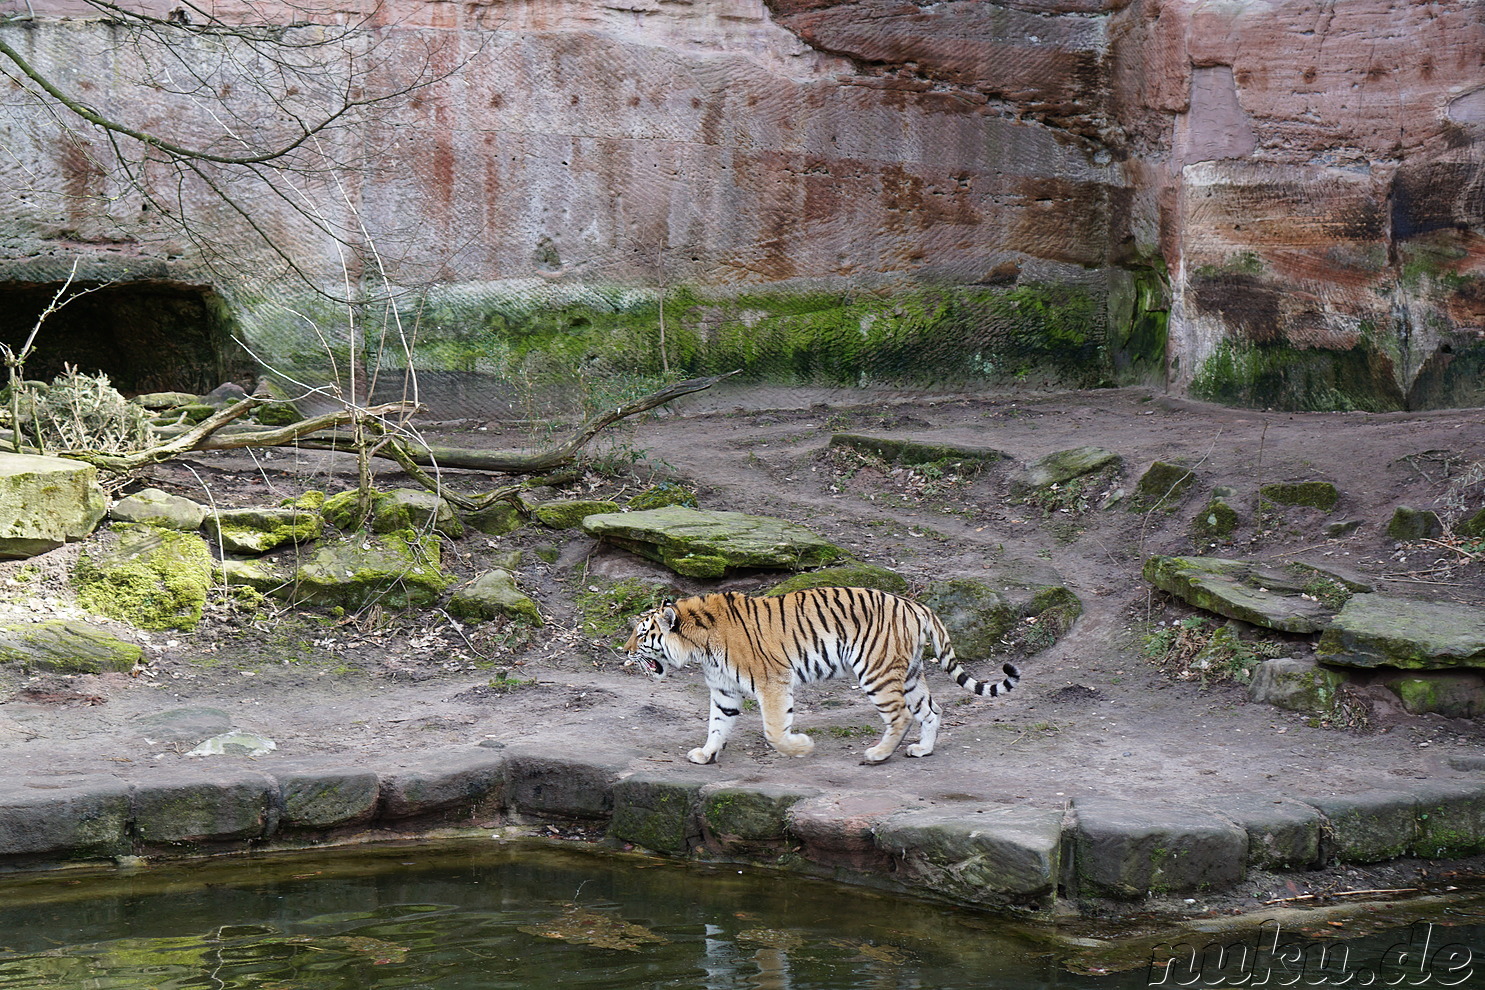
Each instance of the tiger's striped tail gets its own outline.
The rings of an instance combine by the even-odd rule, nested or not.
[[[960,687],[977,695],[997,697],[1010,691],[1019,683],[1020,673],[1017,667],[1009,661],[1003,664],[1002,670],[1006,676],[1001,681],[982,681],[975,678],[959,663],[945,631],[940,625],[932,630],[934,644],[941,666]]]

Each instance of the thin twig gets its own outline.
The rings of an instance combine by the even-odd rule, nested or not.
[[[1390,889],[1371,889],[1300,895],[1289,897],[1271,899],[1262,903],[1268,905],[1337,897],[1391,894],[1400,894],[1414,892],[1419,892],[1422,888],[1394,888]]]
[[[1435,544],[1446,548],[1474,560],[1478,560],[1485,559],[1485,555],[1469,551],[1436,539],[1423,537],[1421,541]]]

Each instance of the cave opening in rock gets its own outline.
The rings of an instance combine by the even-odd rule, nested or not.
[[[44,318],[23,372],[26,379],[50,381],[69,364],[84,374],[106,374],[115,388],[127,396],[146,392],[175,391],[202,394],[229,380],[247,384],[256,374],[255,363],[233,336],[237,329],[227,302],[210,287],[167,281],[135,281],[105,284],[76,282],[65,288],[66,303]],[[65,283],[0,282],[0,340],[17,352]]]

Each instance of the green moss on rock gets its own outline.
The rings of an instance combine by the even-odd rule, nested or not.
[[[1314,508],[1326,512],[1332,511],[1339,502],[1339,493],[1335,485],[1329,482],[1310,481],[1300,482],[1265,484],[1260,487],[1259,493],[1262,498],[1272,503],[1279,505]]]
[[[675,505],[697,508],[698,502],[695,493],[685,486],[670,482],[662,482],[651,487],[629,499],[626,507],[632,511],[641,511]]]
[[[862,563],[854,563],[797,574],[767,589],[764,594],[771,596],[783,595],[795,591],[823,587],[857,587],[872,588],[894,594],[905,594],[908,588],[908,581],[895,571],[877,565]]]
[[[1201,512],[1193,519],[1192,532],[1198,542],[1225,541],[1231,538],[1239,523],[1239,514],[1228,502],[1221,498],[1213,498]]]
[[[81,605],[89,610],[148,630],[193,629],[200,621],[211,579],[213,560],[206,542],[199,535],[155,527],[130,525],[115,527],[121,533],[118,547],[103,555],[85,551],[79,558],[71,577]]]
[[[43,622],[14,624],[0,628],[0,662],[14,663],[27,670],[66,674],[95,674],[107,672],[128,672],[143,660],[143,650],[139,645],[121,640],[102,628],[85,622],[52,620]]]
[[[335,541],[322,546],[295,572],[293,584],[286,591],[295,601],[314,605],[356,608],[374,604],[393,609],[428,606],[436,602],[452,580],[442,571],[440,561],[441,542],[438,536],[399,531],[369,538],[363,536]]]
[[[1141,476],[1128,503],[1129,508],[1134,511],[1151,511],[1157,509],[1172,511],[1176,508],[1195,482],[1196,476],[1188,467],[1155,460]]]
[[[1414,541],[1441,535],[1443,527],[1437,513],[1431,510],[1421,510],[1400,506],[1394,512],[1385,531],[1389,539],[1400,541]]]
[[[558,500],[548,502],[534,508],[532,514],[542,524],[554,529],[569,529],[579,527],[587,517],[600,514],[616,513],[620,511],[620,507],[616,502],[604,500]]]

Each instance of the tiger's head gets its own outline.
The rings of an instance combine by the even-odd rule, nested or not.
[[[667,672],[667,663],[679,668],[686,666],[684,653],[673,653],[667,650],[666,637],[672,634],[678,622],[678,612],[673,602],[668,602],[641,615],[637,620],[624,649],[630,658],[625,665],[640,661],[652,677],[663,678]]]

